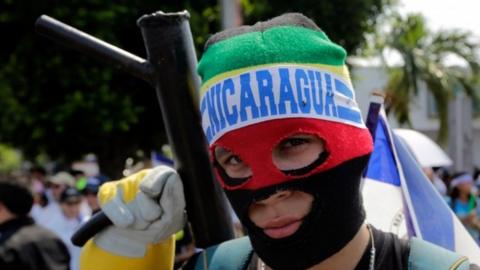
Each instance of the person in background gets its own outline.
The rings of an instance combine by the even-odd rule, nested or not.
[[[0,269],[5,270],[68,270],[70,258],[68,251],[64,243],[56,236],[51,232],[40,226],[36,225],[33,219],[28,214],[33,204],[33,197],[26,183],[17,178],[9,176],[0,176]]]
[[[447,187],[443,181],[436,173],[431,167],[424,167],[423,170],[425,174],[434,186],[439,193],[443,196],[446,196],[447,194]]]
[[[43,167],[39,166],[33,166],[29,171],[29,178],[30,182],[37,182],[42,185],[45,185],[47,180],[47,173],[45,169]]]
[[[86,187],[87,183],[89,177],[88,177],[83,170],[70,169],[69,172],[74,178],[75,180],[75,184],[74,186],[77,190],[82,191]],[[87,201],[83,199],[80,208],[81,213],[85,216],[91,216],[92,214],[92,210]]]
[[[474,181],[474,185],[477,197],[480,197],[480,172],[479,168],[475,167],[474,170],[473,177]]]
[[[39,166],[35,166],[35,167],[30,168],[28,178],[29,176],[29,183],[31,188],[33,192],[34,200],[34,206],[37,205],[42,208],[47,206],[48,202],[48,199],[46,193],[46,181],[47,173],[45,169],[43,167]]]
[[[450,205],[453,211],[458,217],[475,240],[480,244],[480,220],[478,210],[479,204],[477,197],[473,191],[473,177],[469,173],[463,172],[454,174],[450,183]]]
[[[75,180],[75,187],[79,190],[83,190],[85,187],[88,178],[83,171],[74,169],[70,169],[69,172],[74,178]]]
[[[86,183],[85,187],[83,188],[82,192],[89,207],[91,209],[92,215],[96,213],[100,210],[100,208],[97,196],[98,191],[100,186],[103,182],[99,179],[95,177],[88,177]]]
[[[49,187],[46,191],[46,195],[48,199],[48,204],[44,207],[40,207],[37,205],[34,206],[32,210],[31,215],[39,225],[45,225],[58,216],[60,216],[61,212],[59,205],[60,196],[65,189],[69,187],[73,187],[75,184],[75,180],[73,176],[66,172],[59,172],[54,175],[48,179]]]
[[[476,180],[480,179],[480,168],[479,168],[475,166],[474,169],[473,178]]]
[[[63,191],[69,187],[74,187],[75,185],[75,178],[70,174],[66,172],[62,171],[63,172],[59,172],[54,175],[49,179],[51,194],[55,202],[58,203],[63,192]]]
[[[80,247],[74,246],[71,241],[71,237],[81,224],[90,217],[81,214],[80,207],[83,198],[81,193],[75,187],[68,187],[60,194],[59,204],[61,211],[61,215],[54,216],[50,221],[45,224],[45,227],[53,231],[60,237],[67,247],[71,257],[71,261],[70,266],[72,270],[76,270],[79,269],[79,265]]]

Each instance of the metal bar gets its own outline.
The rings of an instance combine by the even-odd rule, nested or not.
[[[71,238],[71,242],[76,246],[81,247],[92,237],[103,229],[113,224],[111,221],[102,211],[99,211],[91,217],[88,221],[75,231]]]
[[[150,82],[153,71],[146,60],[94,37],[83,32],[46,15],[42,15],[37,20],[35,24],[37,32],[65,46],[76,50],[86,54],[96,59],[98,59],[114,65],[143,80]]]
[[[366,119],[366,126],[368,129],[372,137],[372,140],[375,141],[375,136],[378,120],[378,118],[380,114],[381,107],[383,106],[384,102],[384,98],[382,94],[374,93],[372,93],[370,97],[370,101],[369,108]]]
[[[187,211],[195,238],[196,246],[201,247],[207,247],[234,238],[233,227],[223,192],[214,179],[209,159],[207,143],[202,131],[199,113],[194,97],[199,90],[199,78],[196,72],[197,62],[192,37],[188,20],[189,16],[187,11],[175,13],[167,13],[159,12],[142,16],[137,23],[141,29],[148,56],[148,60],[155,72],[154,81],[169,141],[173,149],[176,168],[184,182]]]
[[[73,48],[88,55],[115,65],[138,77],[151,83],[156,89],[168,138],[174,152],[176,168],[184,183],[187,207],[187,211],[195,237],[196,245],[200,247],[207,247],[224,241],[233,238],[233,229],[229,212],[223,192],[214,179],[207,150],[207,144],[201,128],[199,115],[194,96],[199,90],[199,79],[196,73],[197,62],[188,20],[189,16],[187,11],[176,13],[166,13],[159,12],[141,17],[137,22],[141,29],[148,56],[148,61],[127,52],[47,16],[41,16],[36,23],[37,31],[46,36],[68,47]],[[72,238],[73,242],[81,246],[91,237],[110,224],[110,220],[101,212],[80,229]]]

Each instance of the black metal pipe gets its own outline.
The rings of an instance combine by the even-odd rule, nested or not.
[[[151,78],[153,71],[148,62],[144,59],[119,48],[94,37],[59,21],[46,15],[42,15],[37,20],[35,24],[36,30],[39,33],[67,47],[77,50],[90,56],[96,59],[99,59],[122,69],[135,76],[148,82],[151,82]]]
[[[172,146],[176,163],[175,165],[184,182],[187,211],[195,238],[197,247],[205,247],[234,238],[232,223],[223,192],[214,179],[209,159],[206,140],[201,127],[201,121],[194,95],[199,91],[200,80],[196,72],[197,62],[190,27],[188,21],[190,14],[186,11],[175,13],[167,13],[159,12],[142,16],[137,23],[141,29],[148,56],[148,60],[155,70],[154,81],[169,141]]]
[[[99,211],[91,217],[88,221],[75,231],[71,238],[71,242],[76,246],[80,247],[84,246],[87,241],[103,229],[113,224],[111,221],[102,211]]]
[[[188,20],[189,16],[187,11],[175,13],[167,13],[159,12],[141,17],[137,23],[141,29],[148,56],[148,61],[109,44],[63,23],[44,15],[39,18],[36,23],[37,31],[55,41],[93,57],[113,64],[122,68],[128,72],[154,85],[156,89],[168,138],[173,150],[176,168],[181,177],[184,184],[187,211],[195,238],[196,246],[204,248],[233,238],[233,229],[229,212],[223,192],[214,179],[209,160],[206,140],[201,129],[199,112],[194,97],[199,90],[199,79],[196,73],[197,62]],[[105,214],[99,212],[72,236],[72,242],[79,246],[83,246],[86,241],[111,223]]]

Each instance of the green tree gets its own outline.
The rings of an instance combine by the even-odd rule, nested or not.
[[[418,94],[419,82],[424,82],[434,99],[440,124],[438,136],[439,141],[444,142],[448,135],[448,102],[454,93],[454,89],[461,89],[476,100],[476,89],[479,72],[479,60],[477,54],[479,44],[472,40],[472,34],[466,31],[454,30],[432,32],[426,27],[424,18],[418,14],[410,14],[406,16],[395,14],[389,18],[388,29],[379,35],[378,46],[382,51],[392,50],[400,54],[403,63],[400,67],[387,65],[389,72],[389,79],[385,89],[387,100],[386,106],[388,111],[392,111],[401,124],[411,124],[409,114],[411,101]],[[463,60],[467,65],[460,67],[448,66],[447,59],[453,56]]]
[[[20,153],[14,149],[8,146],[9,145],[0,144],[0,174],[6,174],[19,169],[21,165],[21,162],[22,158]]]
[[[219,9],[215,0],[164,1],[146,0],[74,0],[70,1],[50,0],[39,1],[15,0],[0,0],[0,32],[3,38],[0,44],[0,127],[0,141],[21,149],[26,159],[32,159],[40,153],[46,154],[52,159],[70,162],[89,152],[97,154],[102,170],[113,177],[118,177],[128,156],[132,156],[138,150],[148,153],[153,149],[159,149],[167,142],[155,93],[146,83],[104,64],[63,47],[34,33],[34,22],[42,14],[46,14],[140,56],[145,57],[141,34],[135,23],[141,15],[159,10],[172,11],[187,9],[191,14],[190,23],[197,51],[201,49],[209,34],[219,30]],[[292,5],[290,1],[280,0],[271,5],[265,0],[252,1],[242,0],[245,23],[250,23],[290,11],[302,12],[315,19],[332,39],[342,44],[352,53],[363,41],[363,32],[371,30],[375,20],[389,0],[343,0],[332,3],[326,1],[302,0]]]
[[[218,16],[215,12],[212,1],[194,1],[178,4],[174,1],[165,1],[161,4],[157,1],[114,1],[94,0],[72,1],[20,1],[2,1],[0,8],[0,31],[3,37],[0,55],[0,125],[0,142],[7,142],[21,149],[27,158],[32,159],[40,153],[45,153],[53,159],[67,163],[78,158],[87,153],[96,153],[102,168],[106,173],[114,177],[119,177],[125,159],[140,149],[147,153],[152,149],[159,149],[166,141],[161,115],[154,90],[146,83],[104,64],[59,45],[34,33],[34,22],[42,14],[46,14],[145,58],[145,52],[140,32],[135,22],[142,15],[160,9],[167,11],[190,10],[195,21],[192,25],[193,31],[197,36],[206,37],[211,24],[217,20]],[[204,13],[212,17],[204,20],[198,19]],[[196,41],[203,42],[203,38]]]
[[[265,0],[241,0],[245,14],[245,23],[250,24],[259,20],[263,20],[287,12],[300,12],[313,19],[322,30],[326,32],[330,39],[340,44],[346,49],[349,54],[356,53],[358,48],[362,45],[365,40],[365,34],[375,30],[377,19],[385,10],[395,4],[397,0],[345,0],[325,1],[303,0],[292,1],[290,0],[278,0],[273,2]]]

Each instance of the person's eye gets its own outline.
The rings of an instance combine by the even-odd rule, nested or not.
[[[234,154],[227,154],[229,155],[224,155],[218,159],[219,162],[222,167],[233,167],[237,166],[237,167],[243,164],[243,162],[239,156]]]
[[[310,140],[309,138],[301,137],[291,137],[281,142],[280,147],[280,151],[291,151],[298,150],[302,148],[307,146],[310,142]]]
[[[217,147],[215,150],[215,156],[219,165],[221,166],[227,175],[233,178],[242,178],[251,176],[251,170],[249,166],[240,158],[240,156],[229,150],[225,148],[221,147]]]
[[[309,140],[304,138],[290,138],[285,141],[284,141],[282,146],[285,148],[289,148],[299,146],[304,144],[309,143]]]
[[[284,139],[275,147],[272,153],[272,160],[277,168],[283,171],[300,169],[309,165],[317,159],[324,150],[324,145],[322,140],[317,136],[309,134],[298,134],[291,136]]]

